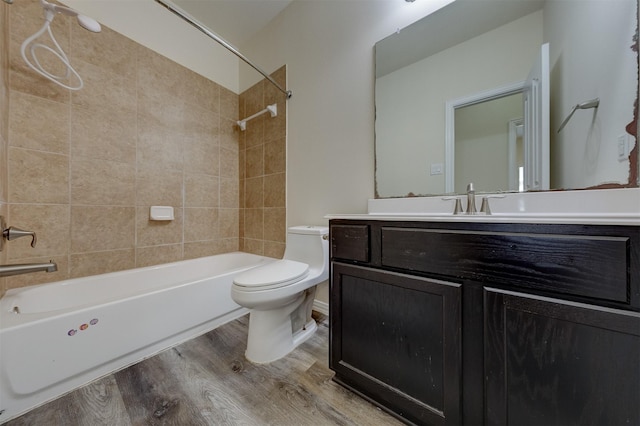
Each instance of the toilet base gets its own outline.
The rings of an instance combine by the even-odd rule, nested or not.
[[[305,326],[302,330],[300,330],[293,335],[293,349],[299,345],[309,339],[315,332],[317,328],[317,324],[316,324],[315,320],[310,320]]]
[[[248,339],[245,356],[250,362],[261,364],[272,362],[285,356],[314,334],[317,328],[315,320],[311,319],[299,330],[294,333],[292,327],[291,314],[294,309],[288,310],[270,310],[264,311],[252,310],[250,314]],[[301,300],[293,305],[299,308]],[[304,293],[300,299],[305,298]]]

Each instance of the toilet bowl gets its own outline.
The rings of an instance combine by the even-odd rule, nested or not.
[[[286,355],[312,335],[318,327],[311,316],[312,306],[315,295],[316,285],[328,279],[329,266],[328,261],[328,228],[316,226],[296,226],[288,229],[284,258],[244,272],[234,277],[231,293],[232,299],[239,305],[251,309],[247,345],[245,355],[248,360],[257,363],[269,363]]]

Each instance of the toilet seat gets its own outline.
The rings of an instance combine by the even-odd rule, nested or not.
[[[285,259],[276,261],[263,266],[246,271],[234,278],[234,285],[241,286],[245,291],[273,289],[283,287],[299,281],[308,275],[309,265],[301,262]]]

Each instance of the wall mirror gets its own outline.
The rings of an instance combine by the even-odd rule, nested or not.
[[[460,193],[471,180],[481,192],[625,187],[638,186],[638,149],[636,145],[637,117],[634,109],[638,98],[638,59],[637,48],[638,2],[634,0],[458,0],[376,43],[376,122],[376,198]],[[507,96],[522,91],[515,88],[525,85],[544,45],[548,45],[548,85],[549,105],[546,126],[538,123],[536,140],[546,136],[547,144],[524,147],[522,139],[526,132],[528,112],[522,101],[506,102]],[[504,103],[516,104],[514,111],[502,111],[498,124],[486,117],[503,96],[487,96],[487,102],[463,102],[505,89]],[[527,171],[526,153],[545,156],[547,160],[538,172]],[[558,128],[575,106],[598,99],[598,107],[578,109],[559,133]],[[541,179],[540,175],[527,177],[528,173],[548,176],[544,186],[526,185],[527,179]],[[464,129],[458,115],[463,115],[472,128]],[[446,138],[454,137],[454,149],[450,148]],[[499,170],[500,178],[485,176]],[[500,143],[486,141],[500,137]]]

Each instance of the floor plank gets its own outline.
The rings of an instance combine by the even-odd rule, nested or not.
[[[328,367],[328,318],[320,314],[315,317],[319,328],[311,338],[283,359],[264,365],[254,364],[244,359],[248,322],[248,316],[235,320],[212,331],[76,390],[7,423],[6,426],[29,425],[116,425],[121,426],[154,425],[245,425],[249,426],[276,425],[401,425],[399,421],[331,380],[333,373]]]

